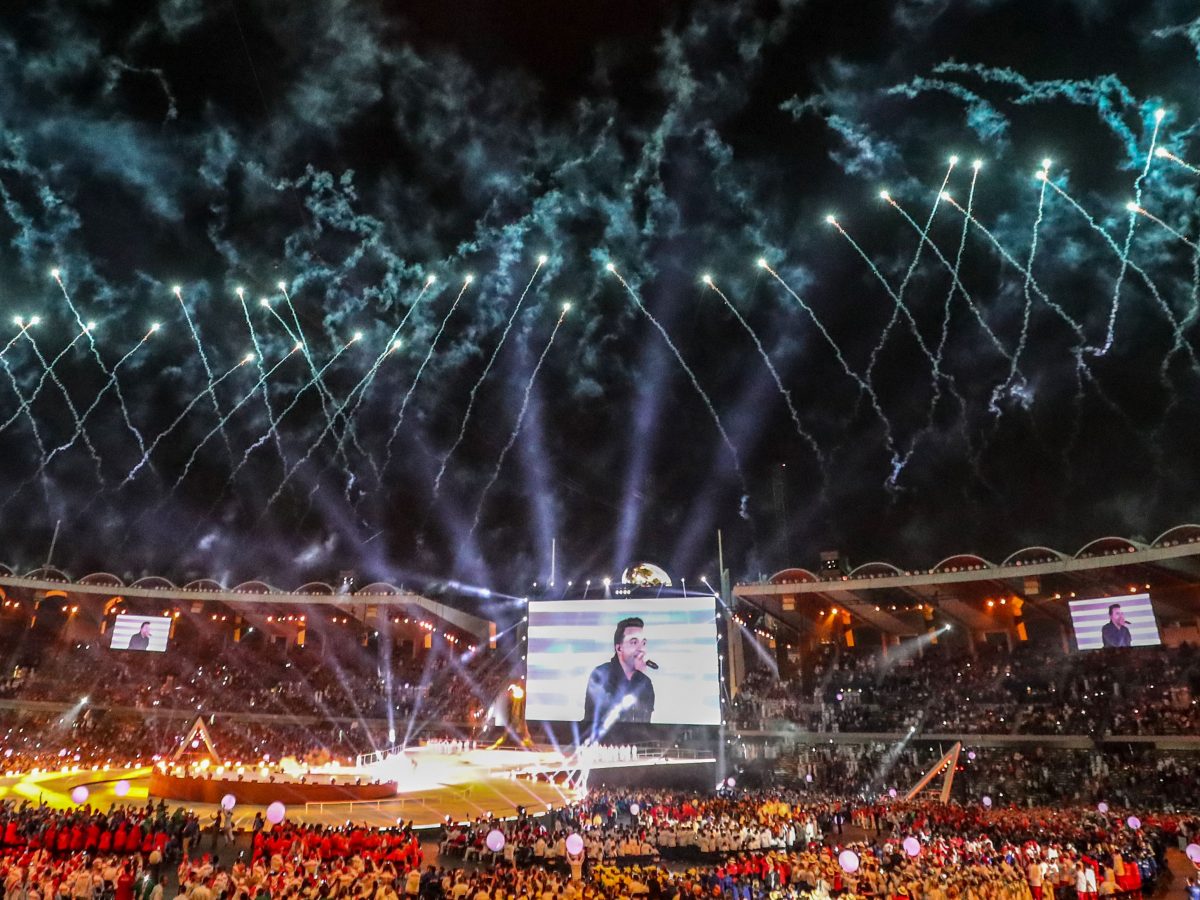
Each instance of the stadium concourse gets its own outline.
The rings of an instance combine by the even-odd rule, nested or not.
[[[380,584],[356,591],[311,584],[291,594],[262,585],[172,584],[41,571],[1,576],[0,649],[6,661],[0,689],[0,876],[8,898],[103,895],[137,879],[149,898],[161,877],[193,899],[265,897],[579,898],[829,896],[991,900],[1040,900],[1048,896],[1185,896],[1200,860],[1200,603],[1200,529],[1188,526],[1147,544],[1104,539],[1070,557],[1037,547],[995,565],[962,555],[922,571],[847,566],[834,554],[817,571],[792,569],[758,583],[690,590],[656,566],[641,564],[601,590],[557,590],[526,599],[445,594],[434,599]]]

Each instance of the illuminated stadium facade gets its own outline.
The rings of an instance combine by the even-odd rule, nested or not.
[[[1070,624],[1069,600],[1149,592],[1166,644],[1200,639],[1200,526],[1188,524],[1171,528],[1149,543],[1118,537],[1105,537],[1091,541],[1071,555],[1039,545],[1016,551],[997,564],[970,553],[954,554],[926,569],[904,569],[889,562],[870,562],[848,569],[831,553],[825,569],[785,568],[761,583],[740,583],[733,590],[734,596],[809,640],[861,641],[869,632],[885,646],[948,626],[972,641],[999,634],[1016,641],[1054,639],[1066,642]]]

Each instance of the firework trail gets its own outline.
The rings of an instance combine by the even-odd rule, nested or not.
[[[998,409],[999,399],[1017,383],[1017,374],[1020,358],[1026,346],[1033,304],[1033,297],[1031,287],[1034,281],[1033,274],[1033,266],[1038,246],[1040,226],[1044,218],[1046,188],[1049,160],[1045,160],[1041,171],[1039,197],[1036,216],[1033,225],[1028,259],[1024,270],[1023,293],[1024,301],[1021,326],[1017,343],[1013,352],[1009,373],[1003,384],[999,385],[993,390],[991,406]]]
[[[108,391],[113,387],[118,371],[146,342],[157,329],[151,327],[140,341],[120,358],[113,367],[112,373],[80,417],[80,424],[68,440],[52,449],[39,466],[38,470],[18,486],[0,506],[1,511],[26,487],[44,472],[57,454],[71,448],[81,435],[83,427]],[[89,322],[87,326],[90,331],[94,323]],[[90,507],[91,501],[84,508]]]
[[[3,354],[0,354],[0,364],[3,364],[4,369],[14,393],[18,399],[20,408],[25,414],[30,424],[32,431],[41,459],[45,459],[46,451],[41,437],[36,418],[32,414],[29,405],[22,392],[18,382]],[[15,321],[19,328],[17,335],[5,346],[6,352],[15,342],[25,335],[26,330],[40,321],[38,316],[27,322],[19,318]],[[5,427],[10,423],[6,422]]]
[[[1134,203],[1129,203],[1126,208],[1151,220],[1192,249],[1192,268],[1191,305],[1182,323],[1177,320],[1172,309],[1160,295],[1156,287],[1147,275],[1130,262],[1129,266],[1139,273],[1168,318],[1174,331],[1174,341],[1172,347],[1164,357],[1160,367],[1160,378],[1167,390],[1170,398],[1159,427],[1155,431],[1156,438],[1167,425],[1169,415],[1181,399],[1172,388],[1169,369],[1174,355],[1181,350],[1188,354],[1193,372],[1200,372],[1194,347],[1186,338],[1185,332],[1194,323],[1197,313],[1197,292],[1200,288],[1200,244],[1189,239],[1160,218]],[[1155,440],[1151,445],[1154,450],[1160,451],[1161,441]]]
[[[1104,346],[1093,351],[1098,355],[1105,355],[1111,347],[1114,339],[1115,326],[1119,305],[1119,295],[1128,267],[1128,259],[1136,226],[1138,214],[1130,209],[1125,241],[1120,255],[1121,265],[1115,281]],[[1142,199],[1142,185],[1149,172],[1152,162],[1156,155],[1155,146],[1160,127],[1165,114],[1164,110],[1160,109],[1154,113],[1154,125],[1144,167],[1134,183],[1134,205],[1140,207]]]
[[[448,312],[444,316],[423,360],[418,369],[412,382],[402,400],[398,415],[386,445],[385,459],[378,472],[378,478],[382,482],[382,474],[387,471],[391,461],[393,444],[398,434],[404,418],[407,406],[420,381],[421,375],[433,356],[440,338],[463,296],[473,281],[473,276],[468,275],[464,280],[463,284]]]
[[[35,340],[27,329],[21,333],[29,342],[39,362],[61,394],[75,424],[76,428],[95,464],[98,483],[103,487],[105,483],[102,470],[102,461],[80,419],[78,411],[74,404],[68,391],[55,371],[52,365],[48,364]],[[83,334],[91,334],[85,326]],[[61,358],[62,354],[54,358],[56,363]]]
[[[816,440],[803,426],[790,394],[783,384],[780,376],[756,333],[726,295],[715,283],[711,276],[703,275],[702,282],[720,297],[738,322],[751,338],[759,354],[772,377],[780,394],[784,400],[798,435],[810,447],[816,458],[822,473],[823,482],[827,480],[827,462]]]
[[[808,315],[833,351],[836,359],[847,376],[851,378],[868,398],[875,413],[883,428],[886,446],[891,454],[891,461],[893,468],[899,463],[901,456],[896,446],[892,432],[892,427],[881,406],[878,397],[870,383],[852,369],[847,362],[840,348],[813,310],[769,264],[765,258],[760,258],[757,265],[771,275]]]
[[[1160,369],[1160,375],[1165,386],[1169,386],[1168,368],[1175,354],[1181,350],[1188,352],[1193,370],[1200,371],[1194,348],[1187,341],[1184,334],[1186,326],[1178,321],[1173,310],[1163,297],[1157,285],[1143,268],[1129,259],[1127,265],[1140,278],[1163,311],[1173,330],[1174,344],[1165,356]],[[1116,241],[1079,202],[1051,179],[1045,176],[1046,184],[1084,218],[1090,228],[1100,235],[1108,247],[1120,258],[1122,251]],[[1156,217],[1137,207],[1134,211],[1143,214],[1162,225],[1195,250],[1197,246]]]
[[[1155,151],[1155,156],[1169,160],[1195,175],[1200,175],[1200,169],[1177,156],[1163,147],[1158,147]]]
[[[191,316],[187,305],[182,296],[182,290],[180,286],[173,286],[173,292],[180,305],[203,367],[208,384],[206,393],[210,398],[218,419],[223,418],[223,413],[218,400],[214,391],[213,372],[207,355],[202,343],[196,326]],[[227,433],[223,429],[221,434],[231,460],[233,454],[232,445]]]
[[[300,466],[310,458],[324,439],[333,428],[336,421],[350,403],[357,398],[361,400],[362,393],[373,379],[384,359],[392,353],[400,349],[401,345],[400,340],[393,340],[383,352],[378,355],[368,370],[347,394],[346,398],[334,411],[333,415],[324,428],[310,444],[304,453],[286,472],[282,480],[263,508],[260,517],[266,514]],[[318,488],[314,485],[313,492]]]
[[[0,435],[13,424],[22,413],[29,409],[41,392],[50,375],[50,369],[44,369],[38,381],[27,398],[22,398],[19,393],[20,405],[10,418],[0,424]],[[81,331],[54,358],[50,363],[51,370],[68,353],[83,336],[85,332]]]
[[[994,334],[983,320],[970,295],[961,284],[960,276],[961,264],[969,228],[969,220],[964,218],[956,251],[953,266],[949,267],[951,283],[943,305],[943,313],[942,326],[935,355],[940,367],[948,338],[952,304],[955,293],[960,290],[970,307],[975,310],[976,315],[995,344],[999,344]],[[979,173],[982,167],[982,160],[973,161],[971,178],[968,191],[967,209],[971,211],[978,181]],[[893,201],[884,194],[884,198],[906,218],[911,222],[911,218]],[[945,258],[935,245],[931,244],[940,260],[945,264]],[[1000,349],[1003,354],[1005,350],[1000,345]]]
[[[942,329],[935,355],[941,361],[948,335],[951,303],[956,292],[961,294],[992,344],[1006,361],[1011,361],[1012,357],[983,316],[981,309],[960,279],[960,267],[971,219],[969,215],[964,218],[954,262],[950,262],[928,237],[923,238],[930,249],[951,276],[951,286],[944,305]],[[920,233],[922,228],[898,203],[888,192],[882,191],[880,196],[899,213],[913,229]],[[966,210],[968,215],[972,209],[978,173],[983,163],[976,161],[968,195]]]
[[[1177,324],[1173,346],[1164,358],[1160,368],[1160,378],[1166,386],[1171,387],[1169,368],[1174,355],[1182,349],[1191,357],[1193,371],[1196,367],[1196,355],[1193,347],[1184,336],[1200,316],[1200,242],[1190,240],[1158,217],[1131,203],[1127,205],[1154,221],[1192,249],[1190,305],[1182,321]],[[1156,448],[1161,447],[1161,434],[1166,428],[1172,413],[1182,398],[1178,391],[1168,390],[1170,399],[1165,409],[1159,426],[1155,430],[1155,440],[1152,445]],[[1195,174],[1200,174],[1199,170],[1160,147],[1156,152],[1157,157],[1170,159]],[[1173,311],[1168,308],[1174,325]]]
[[[983,225],[976,216],[957,203],[949,193],[943,193],[943,200],[963,214],[978,231],[986,237],[1002,258],[1016,269],[1023,276],[1027,274],[1025,267],[1007,250],[990,229]],[[1073,319],[1062,306],[1052,300],[1035,279],[1030,278],[1029,285],[1033,293],[1040,298],[1045,305],[1057,314],[1074,333],[1081,342],[1086,342],[1086,336],[1080,324]]]
[[[1154,222],[1195,251],[1200,250],[1197,244],[1160,218],[1147,210],[1131,202],[1125,206],[1128,211],[1141,215]]]
[[[296,340],[302,342],[302,350],[311,373],[316,377],[315,364],[308,350],[308,344],[298,314],[284,280],[276,284],[284,299],[296,329]],[[330,391],[321,379],[317,378],[315,384],[321,403],[323,414],[329,420],[329,412],[327,404],[332,404],[334,399]]]
[[[146,452],[136,464],[129,470],[124,479],[116,488],[118,490],[133,480],[142,467],[148,463],[151,455],[160,442],[178,426],[198,402],[231,375],[256,359],[254,353],[247,356],[214,380],[204,389],[190,400],[176,418],[160,433],[150,443]]]
[[[899,287],[898,294],[902,297],[918,265],[924,247],[928,240],[928,234],[940,204],[941,194],[945,190],[953,171],[959,160],[957,156],[951,156],[941,186],[932,206],[924,227],[919,230],[920,239],[911,261]],[[913,331],[919,342],[921,337],[917,332],[916,325],[906,307],[898,302],[885,326],[877,343],[872,349],[863,379],[871,383],[878,357],[899,317],[902,313],[908,317]],[[826,219],[841,231],[831,216]],[[867,259],[868,264],[874,269],[874,265]],[[935,392],[937,374],[935,368]]]
[[[1079,342],[1072,354],[1075,360],[1077,389],[1075,397],[1077,417],[1082,403],[1085,380],[1094,387],[1100,399],[1108,405],[1112,404],[1090,372],[1083,350],[1087,347],[1087,339],[1081,325],[1072,318],[1061,305],[1052,300],[1033,277],[1029,275],[1028,283],[1030,290],[1072,330]],[[1030,273],[1012,255],[996,237],[992,231],[985,226],[970,212],[957,203],[948,193],[943,198],[964,216],[991,244],[1002,258],[1011,265],[1023,276]],[[1073,439],[1063,445],[1065,463],[1073,446]],[[994,391],[990,409],[998,415],[999,408],[996,404],[997,395]],[[1021,392],[1022,405],[1026,405],[1027,395]],[[1077,426],[1072,433],[1078,435]],[[1078,371],[1081,366],[1085,371]],[[1011,388],[1015,393],[1017,388]]]
[[[515,425],[505,445],[502,449],[490,478],[482,491],[468,536],[469,542],[478,528],[487,496],[498,479],[507,455],[515,443],[523,423],[528,407],[533,386],[539,372],[552,346],[559,329],[571,307],[569,303],[564,303],[560,314],[548,340],[537,361],[525,387],[522,404],[519,410]]]
[[[300,351],[301,347],[297,344],[292,350],[269,369],[262,372],[261,376],[248,392],[231,408],[222,421],[218,422],[195,446],[181,473],[172,486],[168,494],[173,493],[179,486],[189,473],[204,445],[226,424],[233,414],[254,396],[267,382],[270,376],[284,363]]]
[[[893,301],[896,312],[901,313],[905,316],[920,350],[930,362],[932,370],[932,388],[926,424],[914,434],[907,451],[898,459],[894,460],[891,473],[885,485],[890,488],[896,486],[903,470],[910,460],[921,437],[932,428],[932,421],[941,397],[943,379],[950,393],[963,409],[966,403],[949,376],[944,376],[940,369],[940,359],[930,351],[910,311],[904,304],[900,293],[892,289],[882,273],[862,248],[837,221],[833,220],[830,224],[848,241],[865,263]],[[927,240],[927,228],[922,236],[921,245]]]
[[[361,339],[361,332],[356,332],[352,338],[340,347],[322,367],[314,372],[312,376],[295,394],[290,402],[280,413],[275,424],[271,428],[277,430],[279,423],[293,410],[307,390],[317,384],[323,375],[344,352]],[[257,439],[245,450],[241,459],[229,475],[214,504],[220,500],[232,485],[236,477],[247,463],[252,453],[271,438],[270,429]],[[297,345],[303,354],[303,348]]]
[[[235,292],[238,297],[254,350],[257,367],[261,377],[257,385],[261,388],[261,394],[269,425],[276,426],[277,420],[271,403],[270,394],[265,377],[264,356],[252,321],[245,300],[245,292],[243,287],[237,287]],[[285,460],[281,437],[276,429],[274,433],[277,451],[281,460]],[[298,351],[300,347],[298,342],[292,353]]]
[[[0,349],[0,359],[4,358],[8,352],[20,339],[20,330]],[[21,317],[17,317],[14,321],[22,331],[28,326]]]
[[[284,282],[279,282],[278,286],[290,311],[295,330],[281,317],[266,297],[261,298],[260,305],[265,309],[277,320],[288,336],[300,346],[310,373],[313,377],[313,384],[317,389],[323,416],[327,425],[333,425],[338,417],[330,414],[330,406],[336,405],[336,401],[318,373],[316,368],[315,361],[308,349],[308,344],[300,325],[298,315],[288,293]],[[342,470],[348,480],[354,480],[354,475],[342,450],[343,445],[339,444],[334,456],[341,454],[343,466]],[[281,460],[286,471],[289,467],[289,463],[281,451]],[[365,453],[352,434],[351,436],[358,450]],[[276,437],[277,442],[281,439],[277,430]]]
[[[870,257],[863,249],[848,233],[836,219],[830,218],[829,222],[847,241],[865,263],[873,275],[884,288],[894,304],[894,315],[903,315],[907,320],[919,348],[933,366],[936,390],[936,381],[940,376],[938,366],[933,355],[920,332],[915,319],[908,308],[903,302],[901,294],[897,291],[892,289],[885,277]],[[899,291],[904,289],[902,285]],[[925,245],[923,240],[921,246]]]
[[[126,427],[134,437],[141,452],[145,451],[144,439],[141,433],[132,422],[119,380],[114,378],[113,387],[122,415]],[[66,303],[81,329],[85,329],[86,325],[74,303],[62,279],[60,270],[56,268],[51,271],[51,275],[59,287]],[[89,347],[93,356],[104,375],[111,378],[113,373],[105,366],[90,330],[88,334]]]
[[[509,317],[498,341],[482,373],[473,385],[470,391],[467,407],[462,418],[456,439],[443,457],[433,484],[433,500],[436,501],[440,488],[440,484],[446,470],[449,460],[464,440],[468,424],[479,390],[499,355],[523,302],[541,270],[548,260],[547,256],[543,255],[538,257],[534,272],[519,297]]]
[[[922,239],[951,276],[951,283],[944,300],[941,330],[934,356],[939,372],[941,367],[948,338],[954,295],[961,293],[969,308],[1002,357],[1011,360],[1010,356],[987,322],[971,294],[961,282],[960,273],[969,227],[969,219],[964,217],[953,265],[948,261],[937,245],[930,240],[926,232]],[[935,388],[928,407],[925,427],[915,435],[902,462],[902,467],[910,461],[921,435],[932,429],[937,405],[940,399],[940,384],[935,381]],[[977,454],[973,449],[964,414],[961,423],[960,433],[974,472],[982,483],[986,483]],[[885,190],[880,193],[881,198],[896,210],[909,225],[921,236],[921,227]],[[966,208],[969,212],[972,208],[980,170],[984,164],[977,158],[973,163]],[[954,394],[965,415],[966,405],[964,399],[954,390]]]
[[[18,332],[0,351],[0,365],[2,365],[20,405],[25,406],[25,413],[30,425],[35,444],[38,450],[40,459],[45,461],[46,455],[45,447],[42,440],[36,419],[29,409],[14,375],[5,356],[31,324],[36,324],[39,320],[37,316],[29,323],[18,317],[15,321],[19,328]],[[43,477],[42,482],[43,494],[46,504],[50,505],[50,494],[48,480]]]
[[[425,295],[436,281],[435,276],[429,274],[422,288],[389,337],[385,349],[376,362],[349,412],[344,414],[345,423],[334,451],[334,459],[342,454],[346,438],[350,437],[356,447],[367,459],[378,477],[382,477],[373,457],[359,445],[356,434],[353,430],[353,421],[367,393],[373,382],[379,366],[386,355],[399,348],[397,338],[400,332]],[[347,500],[356,478],[351,472],[346,487]]]
[[[337,411],[331,417],[329,408],[337,403],[324,383],[318,375],[314,360],[308,349],[308,345],[300,325],[298,315],[287,291],[285,283],[281,281],[277,285],[283,295],[291,315],[295,330],[279,314],[266,296],[260,299],[260,306],[273,316],[288,336],[300,346],[311,375],[315,379],[314,384],[317,389],[323,416],[328,427],[332,427],[337,422]],[[340,455],[342,460],[342,470],[348,481],[354,480],[354,474],[349,466],[349,461],[342,451],[342,443],[335,449],[334,460]],[[281,451],[281,459],[285,472],[290,468],[289,462]],[[354,439],[355,447],[363,452],[356,439]],[[277,442],[282,438],[276,431]]]
[[[739,455],[726,430],[711,400],[702,387],[695,373],[687,363],[663,326],[647,309],[637,294],[619,272],[613,263],[608,263],[606,267],[618,280],[639,309],[647,318],[660,334],[680,365],[708,410],[723,441],[731,455],[734,466],[743,487],[743,499],[749,495]],[[742,502],[742,513],[746,503]]]

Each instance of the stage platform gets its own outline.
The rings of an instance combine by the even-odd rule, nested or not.
[[[581,798],[592,775],[620,773],[658,780],[654,776],[697,766],[711,768],[713,759],[689,755],[670,757],[663,752],[626,759],[588,759],[582,768],[576,758],[548,748],[478,749],[450,753],[440,746],[379,755],[375,761],[363,767],[338,769],[339,778],[362,776],[365,780],[395,782],[395,796],[377,799],[344,801],[285,802],[289,820],[328,825],[362,824],[383,827],[411,821],[418,827],[440,826],[448,815],[455,822],[489,814],[501,818],[516,816],[521,808],[534,815]],[[89,790],[88,804],[105,809],[111,804],[143,804],[161,799],[150,794],[151,767],[47,772],[0,777],[0,798],[46,803],[55,808],[72,808],[71,791],[82,784]],[[238,827],[248,827],[257,812],[265,810],[268,801],[262,791],[271,787],[260,781],[254,783],[257,804],[238,802],[233,813]],[[168,806],[186,806],[211,819],[217,804],[163,797]],[[129,781],[129,793],[123,798],[116,795],[116,783]],[[295,784],[287,786],[294,797]]]

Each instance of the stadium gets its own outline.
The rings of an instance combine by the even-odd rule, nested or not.
[[[1138,840],[1153,829],[1186,829],[1200,760],[1197,639],[1200,527],[1185,524],[1148,543],[1107,536],[1070,555],[1040,546],[1017,551],[999,564],[961,553],[921,571],[875,562],[851,568],[834,552],[812,570],[790,567],[761,582],[688,590],[657,565],[641,563],[598,591],[548,588],[534,598],[432,598],[388,584],[307,584],[288,592],[254,581],[227,588],[205,579],[180,587],[146,576],[128,585],[106,572],[73,579],[55,569],[3,575],[6,657],[13,661],[4,692],[4,795],[53,811],[43,841],[83,841],[83,851],[106,852],[122,842],[166,858],[184,851],[189,828],[142,826],[136,838],[77,817],[112,804],[185,804],[216,850],[248,831],[259,850],[282,828],[298,846],[317,848],[330,830],[346,841],[381,831],[385,859],[415,865],[415,853],[477,864],[486,857],[546,866],[569,865],[568,830],[584,838],[580,857],[619,863],[692,862],[753,846],[769,853],[899,826],[903,840],[937,845],[937,806],[979,819],[971,828],[1029,828],[1029,808],[1089,809],[1096,825],[1136,818]],[[632,620],[648,639],[655,696],[645,717],[591,709],[589,670],[610,652],[612,623]],[[690,826],[673,806],[713,791],[722,809],[765,803],[793,809],[750,830],[709,814]],[[1115,605],[1123,610],[1130,646],[1105,647],[1092,632],[1113,618]],[[13,840],[39,839],[24,826]]]
[[[0,9],[0,900],[1200,900],[1200,91],[1200,18],[1182,0],[1107,0],[839,3],[830,0],[288,1],[45,0]]]

